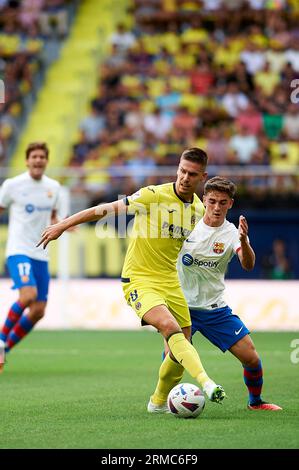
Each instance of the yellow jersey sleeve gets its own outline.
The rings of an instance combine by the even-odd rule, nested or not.
[[[154,203],[158,203],[159,199],[159,194],[155,186],[148,186],[140,189],[136,192],[130,196],[126,198],[125,202],[128,207],[128,213],[131,214],[138,212],[148,213],[150,209],[150,205]]]

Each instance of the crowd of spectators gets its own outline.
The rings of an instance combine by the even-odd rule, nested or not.
[[[67,35],[69,22],[67,6],[69,2],[64,0],[0,0],[0,76],[1,82],[0,117],[0,164],[4,165],[7,160],[9,149],[18,136],[24,114],[26,98],[30,96],[33,98],[43,72],[45,61],[43,56],[46,42],[53,37],[62,39]]]
[[[132,0],[130,10],[134,17],[129,26],[120,23],[110,38],[110,54],[100,67],[98,90],[92,101],[90,114],[82,119],[78,140],[74,146],[70,165],[88,170],[99,168],[106,170],[101,179],[92,172],[79,182],[94,194],[99,190],[98,199],[110,197],[114,190],[115,170],[123,169],[136,176],[116,179],[118,192],[125,193],[128,188],[164,181],[163,177],[142,175],[142,169],[157,170],[162,166],[175,166],[181,152],[185,147],[198,146],[207,150],[210,164],[232,176],[230,169],[237,167],[253,171],[246,176],[238,174],[233,178],[239,184],[241,195],[254,206],[263,206],[266,194],[271,205],[279,187],[281,198],[298,204],[299,190],[298,172],[299,159],[299,95],[293,87],[299,77],[299,2],[290,0]],[[278,175],[272,174],[270,170],[277,170]],[[264,173],[255,169],[266,169]]]

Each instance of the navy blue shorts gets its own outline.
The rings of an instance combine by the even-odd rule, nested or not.
[[[196,310],[190,309],[190,313],[192,322],[192,336],[198,331],[206,337],[207,339],[224,352],[227,350],[243,337],[250,333],[250,332],[245,325],[237,315],[232,314],[232,310],[227,306],[222,308],[210,310]]]
[[[48,267],[48,262],[32,259],[25,255],[14,255],[8,257],[6,261],[9,273],[14,283],[12,289],[19,289],[23,287],[32,286],[37,288],[37,301],[47,301],[50,277]]]

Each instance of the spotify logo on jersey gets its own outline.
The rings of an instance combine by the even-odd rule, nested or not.
[[[194,260],[193,261],[193,257],[189,254],[185,254],[184,256],[183,254],[182,261],[185,266],[190,266],[192,265]]]
[[[35,208],[35,206],[31,204],[27,204],[25,207],[26,212],[30,214],[30,213],[34,212]]]
[[[184,254],[182,258],[182,262],[185,266],[189,266],[194,265],[195,267],[204,268],[217,268],[219,264],[219,262],[214,260],[200,260],[196,258],[194,258],[189,254]]]

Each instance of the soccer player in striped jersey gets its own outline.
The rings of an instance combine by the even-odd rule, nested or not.
[[[192,336],[198,330],[211,342],[224,352],[228,350],[240,361],[243,366],[244,381],[249,393],[248,408],[252,410],[282,410],[279,406],[263,401],[261,395],[263,380],[263,371],[261,361],[247,328],[238,316],[234,315],[224,299],[224,278],[229,263],[236,253],[243,268],[248,271],[253,269],[255,262],[255,254],[250,244],[248,236],[248,225],[245,217],[240,216],[238,229],[231,223],[226,220],[227,211],[232,207],[236,188],[233,182],[221,177],[214,177],[205,183],[203,200],[206,210],[204,217],[199,221],[191,235],[185,240],[178,262],[178,270],[183,290],[189,306],[192,322]]]
[[[41,232],[50,223],[58,222],[57,214],[60,210],[60,183],[44,175],[47,166],[49,150],[45,142],[35,142],[28,145],[26,152],[26,163],[28,171],[17,176],[4,181],[0,191],[0,214],[9,208],[9,230],[6,251],[6,261],[9,273],[14,283],[13,288],[19,290],[18,300],[10,308],[8,314],[0,333],[0,371],[3,370],[5,352],[9,351],[28,334],[37,322],[44,316],[47,302],[49,281],[48,260],[48,252],[36,247]],[[23,312],[29,307],[28,313]]]
[[[179,382],[185,368],[201,386],[211,401],[221,402],[225,396],[223,388],[210,379],[204,369],[195,348],[190,344],[191,320],[187,304],[180,286],[176,268],[177,257],[184,241],[190,234],[196,223],[204,214],[203,205],[195,193],[198,184],[206,179],[207,154],[202,150],[195,147],[184,151],[181,156],[175,182],[166,184],[142,188],[134,194],[124,199],[94,207],[77,213],[55,225],[48,227],[42,235],[40,243],[45,247],[52,240],[56,239],[67,229],[81,223],[101,219],[108,214],[135,213],[134,232],[129,245],[124,264],[121,279],[126,300],[135,311],[143,324],[153,325],[165,339],[171,352],[167,355],[160,368],[157,387],[148,404],[148,412],[167,412],[167,397],[169,385]]]

